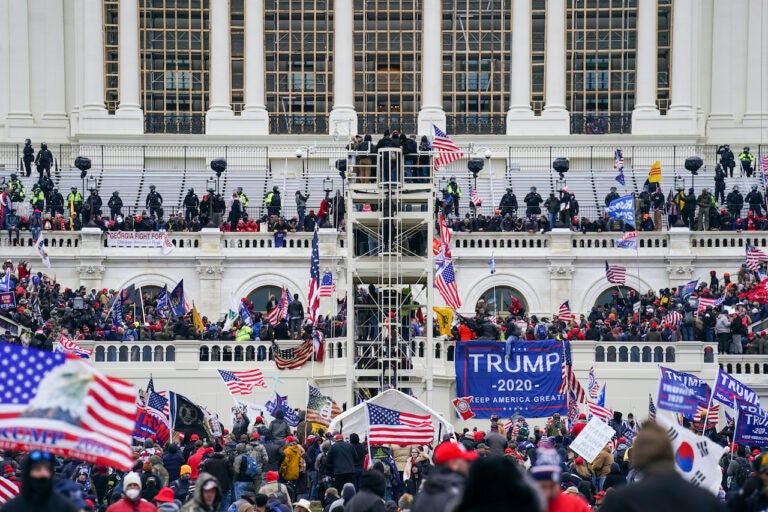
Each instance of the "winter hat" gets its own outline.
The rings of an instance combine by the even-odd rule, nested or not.
[[[238,443],[236,446],[236,452],[239,453],[244,453],[246,450],[246,445],[243,443]]]
[[[473,434],[473,437],[475,441],[479,441],[483,439],[484,435],[484,433],[480,431],[478,431]]]
[[[366,471],[361,475],[359,484],[360,490],[366,489],[382,498],[384,498],[386,490],[386,481],[384,475],[380,472],[374,469],[371,469]]]
[[[3,473],[15,473],[15,471],[13,467],[9,464],[4,467]]]
[[[279,475],[277,471],[268,471],[265,476],[266,482],[269,483],[275,482],[279,479]]]
[[[180,469],[180,475],[191,475],[192,472],[191,467],[192,466],[186,465],[182,465]]]
[[[536,459],[535,464],[531,467],[530,472],[531,476],[537,480],[544,480],[559,481],[561,470],[561,457],[548,441],[542,441],[536,452]]]
[[[124,477],[123,484],[123,489],[127,489],[130,485],[135,484],[141,489],[142,485],[140,476],[135,472],[130,472]]]
[[[174,492],[171,488],[167,487],[162,487],[158,492],[154,499],[157,502],[167,503],[174,502]]]

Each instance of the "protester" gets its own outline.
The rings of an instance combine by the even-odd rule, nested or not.
[[[24,459],[22,464],[21,493],[1,507],[3,511],[16,512],[77,512],[75,506],[65,498],[53,492],[55,463],[54,458],[51,454],[40,451],[32,451]],[[155,510],[153,508],[144,510]]]

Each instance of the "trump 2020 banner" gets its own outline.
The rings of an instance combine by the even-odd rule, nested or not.
[[[750,446],[757,446],[764,447],[768,446],[768,414],[758,406],[736,398],[738,417],[736,423],[734,438],[734,442]]]
[[[683,414],[689,416],[695,414],[699,405],[708,406],[710,395],[709,385],[697,376],[683,372],[679,372],[659,365],[661,373],[657,403],[658,408]]]
[[[563,343],[558,340],[513,342],[511,354],[505,358],[505,344],[490,340],[475,340],[456,344],[456,356],[455,361],[457,396],[472,396],[472,410],[478,418],[489,418],[494,414],[507,418],[516,412],[526,417],[548,417],[555,413],[567,414],[566,397],[558,391],[562,381]]]

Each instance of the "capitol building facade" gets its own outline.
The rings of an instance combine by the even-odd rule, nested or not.
[[[430,332],[411,340],[362,340],[354,327],[356,290],[372,285],[383,292],[378,317],[401,307],[398,296],[405,287],[425,313],[445,303],[433,287],[436,203],[453,177],[464,191],[459,214],[492,214],[508,188],[521,199],[534,185],[544,197],[565,187],[575,194],[587,219],[602,218],[610,186],[626,194],[641,191],[653,163],[661,163],[663,193],[682,187],[712,187],[718,147],[727,142],[736,153],[749,145],[758,165],[768,146],[768,0],[488,0],[16,0],[5,4],[0,27],[0,164],[4,176],[20,170],[23,139],[47,143],[54,157],[52,178],[60,191],[97,189],[104,198],[119,190],[127,213],[140,214],[150,185],[163,194],[166,213],[180,210],[187,189],[215,190],[227,197],[239,186],[250,197],[250,217],[265,215],[264,196],[276,185],[283,193],[283,216],[295,216],[294,191],[310,195],[307,208],[317,210],[323,197],[340,193],[347,213],[343,227],[319,229],[320,272],[331,272],[336,292],[321,300],[320,312],[336,314],[339,300],[347,299],[349,325],[344,336],[326,339],[326,358],[293,371],[276,371],[269,342],[185,341],[96,344],[93,361],[105,372],[144,385],[151,373],[157,388],[182,392],[227,419],[232,400],[215,370],[261,368],[270,386],[246,399],[261,404],[277,391],[295,398],[290,405],[301,407],[308,381],[350,407],[358,396],[392,386],[406,390],[461,426],[450,402],[456,396],[453,342]],[[455,232],[451,244],[462,315],[472,316],[479,300],[518,298],[529,313],[551,317],[566,300],[575,314],[586,313],[616,292],[659,290],[740,268],[747,244],[765,248],[768,238],[763,232],[706,232],[666,226],[639,234],[637,250],[618,249],[616,233],[544,232]],[[257,302],[285,286],[306,305],[313,233],[289,233],[280,248],[270,232],[234,233],[214,229],[166,234],[174,247],[167,255],[158,246],[112,247],[100,230],[86,227],[82,231],[56,232],[46,238],[54,276],[68,287],[156,290],[184,279],[187,300],[211,319],[219,319],[245,296]],[[710,342],[633,343],[573,342],[574,369],[583,382],[592,366],[610,391],[607,406],[645,418],[649,394],[656,394],[660,364],[712,379],[721,366],[768,399],[768,355],[719,355]],[[386,129],[433,138],[435,126],[446,132],[464,154],[419,184],[405,180],[400,152],[385,156],[398,173],[384,182],[362,181],[358,153],[347,148],[351,136],[372,134],[374,144]],[[4,238],[0,243],[4,259],[39,261],[32,245],[10,246]],[[618,288],[605,279],[606,262],[627,267],[626,283]],[[765,187],[758,176],[739,176],[738,169],[726,187]],[[703,166],[695,177],[683,165],[688,156],[702,157]],[[616,182],[615,151],[622,150],[625,184]],[[571,170],[560,176],[551,166],[557,157],[568,158]],[[78,155],[92,160],[86,177],[72,164]],[[210,169],[210,161],[225,158],[228,169],[217,177]],[[484,202],[474,213],[469,209],[470,186]],[[477,174],[467,170],[470,158],[480,162]],[[21,179],[31,191],[35,174]]]

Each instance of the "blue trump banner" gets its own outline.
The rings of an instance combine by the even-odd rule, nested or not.
[[[757,446],[764,447],[768,446],[768,414],[758,406],[736,398],[738,413],[734,435],[734,442],[750,446]]]
[[[527,417],[548,417],[555,413],[567,414],[566,396],[558,391],[562,381],[563,358],[564,352],[563,342],[555,340],[513,342],[510,357],[505,357],[504,344],[489,340],[475,340],[456,344],[455,361],[457,396],[473,396],[472,409],[477,418],[490,418],[494,413],[505,418],[517,413]]]
[[[697,376],[660,366],[661,376],[659,386],[657,408],[680,413],[687,416],[695,415],[698,406],[708,407],[710,395],[709,385]]]
[[[622,220],[626,223],[634,227],[635,225],[635,219],[634,198],[632,194],[620,197],[610,202],[610,203],[605,210],[609,217]]]
[[[732,408],[736,396],[744,401],[752,404],[756,406],[760,405],[759,399],[757,393],[723,370],[719,368],[713,393],[712,398]]]

